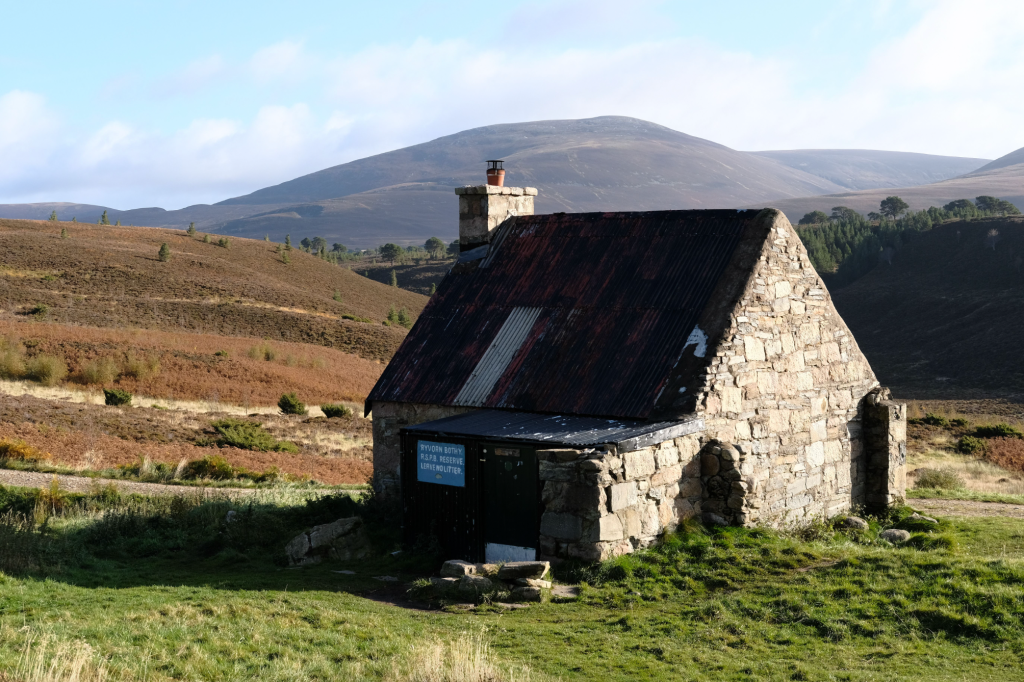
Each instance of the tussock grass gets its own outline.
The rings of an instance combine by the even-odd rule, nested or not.
[[[412,645],[409,653],[395,661],[384,678],[388,682],[527,682],[534,677],[527,666],[509,666],[499,663],[482,635],[463,634],[455,639],[418,642]]]
[[[25,376],[45,386],[50,387],[54,386],[63,380],[68,374],[67,366],[63,359],[50,355],[38,355],[27,360],[26,365]]]
[[[122,370],[120,364],[116,359],[109,357],[101,357],[85,363],[81,368],[78,374],[79,381],[85,384],[105,384],[114,382],[120,375]]]

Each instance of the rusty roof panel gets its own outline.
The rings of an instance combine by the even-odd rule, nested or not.
[[[517,334],[518,351],[501,357],[503,368],[498,376],[497,364],[483,363],[495,374],[486,393],[478,389],[471,403],[499,409],[639,419],[647,418],[747,226],[756,218],[758,211],[711,210],[521,216],[503,226],[484,259],[459,265],[448,274],[367,400],[454,405],[514,308],[537,309],[534,323]]]

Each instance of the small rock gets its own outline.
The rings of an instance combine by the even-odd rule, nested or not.
[[[353,571],[349,570],[339,570],[335,571],[331,571],[334,573],[350,575],[354,575],[357,574]]]
[[[528,578],[519,578],[514,581],[517,586],[531,587],[535,587],[543,589],[551,589],[552,585],[550,581],[540,579]]]
[[[521,609],[528,608],[528,604],[515,603],[511,603],[497,602],[496,606],[506,610]]]
[[[387,582],[397,582],[399,579],[396,577],[384,575],[385,576],[377,576],[373,578],[376,580]]]
[[[939,522],[935,519],[930,517],[924,516],[916,512],[908,517],[908,519],[918,521],[923,521],[935,524]]]
[[[519,601],[530,602],[537,602],[541,601],[542,590],[538,587],[516,587],[511,592],[511,597]]]
[[[865,530],[869,527],[867,522],[862,518],[854,516],[847,516],[841,523],[842,526],[849,528],[860,530]]]
[[[723,517],[717,514],[710,512],[705,512],[702,516],[703,522],[706,524],[721,526],[729,526],[728,521]]]
[[[550,568],[550,563],[546,561],[522,561],[520,562],[511,562],[503,564],[499,569],[497,575],[498,579],[513,580],[520,578],[528,578],[541,579],[546,575]]]
[[[229,510],[226,515],[225,521],[228,523],[232,523],[236,521],[238,516],[236,510]]]
[[[494,587],[494,583],[486,577],[474,575],[463,575],[459,582],[458,587],[460,592],[476,594],[477,595],[491,591]]]
[[[910,533],[907,531],[899,529],[889,529],[879,533],[879,538],[895,544],[903,543],[910,539]]]
[[[460,578],[466,575],[472,575],[476,573],[476,565],[460,560],[449,560],[443,564],[440,571],[440,575],[444,577],[449,577]]]

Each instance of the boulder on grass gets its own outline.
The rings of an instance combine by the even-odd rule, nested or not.
[[[460,580],[458,586],[459,591],[468,594],[478,595],[486,593],[494,589],[494,583],[486,577],[473,575],[464,575]]]
[[[911,535],[908,531],[899,529],[889,529],[880,533],[878,537],[881,539],[888,541],[894,544],[900,544],[910,540]]]
[[[285,550],[290,565],[306,565],[319,562],[326,558],[344,561],[364,558],[369,555],[370,545],[360,517],[347,517],[334,522],[313,527],[309,533],[303,533],[295,537],[286,545]]]
[[[841,523],[842,526],[846,528],[860,530],[865,530],[869,527],[867,522],[862,518],[854,516],[847,516]]]
[[[441,577],[449,577],[460,578],[465,575],[472,575],[476,573],[476,565],[460,560],[449,560],[444,563],[441,568],[440,573]]]

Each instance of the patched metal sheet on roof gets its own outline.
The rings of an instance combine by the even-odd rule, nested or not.
[[[454,405],[472,391],[474,405],[511,410],[642,419],[647,418],[747,226],[755,219],[759,211],[711,210],[521,216],[504,227],[478,268],[461,265],[446,276],[367,400]],[[482,365],[500,376],[477,385],[473,377],[514,309],[538,310],[534,321],[507,362]]]
[[[493,410],[481,410],[445,418],[407,428],[409,433],[467,436],[490,440],[502,440],[582,447],[604,444],[614,444],[625,450],[637,449],[703,430],[704,421],[695,417],[678,421],[654,423],[632,420],[607,419],[569,415],[551,415]]]

